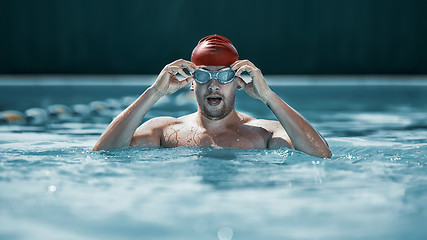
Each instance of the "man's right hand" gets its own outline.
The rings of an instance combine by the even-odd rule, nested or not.
[[[160,73],[152,87],[162,96],[174,93],[181,88],[186,86],[193,81],[193,77],[184,72],[184,69],[187,69],[191,73],[195,71],[198,67],[192,62],[181,59],[179,59],[165,66]],[[176,76],[178,73],[186,78],[180,81]]]

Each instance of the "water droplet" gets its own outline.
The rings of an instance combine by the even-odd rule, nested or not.
[[[218,239],[221,240],[231,240],[233,236],[233,230],[231,228],[227,227],[223,227],[218,230]]]
[[[56,192],[57,189],[55,185],[50,185],[49,187],[49,191],[52,192]]]
[[[238,138],[237,141],[240,141]]]

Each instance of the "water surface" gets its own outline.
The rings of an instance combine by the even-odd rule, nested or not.
[[[300,112],[325,136],[333,153],[332,159],[319,159],[289,149],[269,150],[242,150],[207,147],[184,147],[172,149],[154,148],[128,148],[111,151],[94,152],[90,150],[110,120],[112,116],[96,117],[80,121],[51,122],[44,126],[14,125],[0,126],[0,239],[425,239],[427,235],[425,225],[427,214],[427,173],[426,169],[427,149],[427,85],[287,85],[273,85],[274,90],[291,105]],[[13,109],[23,111],[31,107],[45,107],[57,103],[69,105],[126,96],[135,96],[144,90],[146,86],[72,86],[2,86],[0,90],[1,110]],[[163,100],[150,111],[148,118],[161,115],[179,116],[196,110],[193,99],[184,91]],[[274,119],[269,109],[239,91],[236,109],[254,117]]]

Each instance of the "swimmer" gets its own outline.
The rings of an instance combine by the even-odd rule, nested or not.
[[[326,141],[302,116],[279,97],[267,84],[260,70],[250,60],[239,60],[237,51],[229,39],[218,35],[212,35],[202,38],[192,52],[191,62],[181,59],[175,61],[165,66],[159,74],[155,82],[127,108],[118,115],[107,128],[93,148],[93,151],[123,148],[128,146],[143,147],[175,147],[192,145],[197,146],[215,146],[242,149],[265,149],[286,148],[295,149],[316,157],[327,158],[331,157],[331,152]],[[154,104],[162,97],[173,93],[189,84],[196,95],[198,110],[194,113],[177,118],[169,117],[158,117],[151,119],[140,125],[144,117]],[[235,97],[237,89],[242,89],[250,96],[261,101],[269,107],[279,121],[257,119],[235,111]],[[241,77],[242,72],[247,72],[252,80],[247,84]],[[184,76],[183,80],[177,79],[177,74]]]

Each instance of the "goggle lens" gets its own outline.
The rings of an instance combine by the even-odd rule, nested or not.
[[[209,80],[210,82],[210,76],[209,72],[205,72],[205,71],[198,69],[200,70],[196,70],[193,74],[193,78],[198,82],[202,84],[207,83]]]
[[[204,69],[200,69],[196,70],[193,74],[194,79],[199,83],[203,84],[208,82],[213,79],[216,79],[219,83],[224,84],[231,82],[235,78],[235,74],[234,70],[230,68],[226,68],[219,71],[209,71]]]

